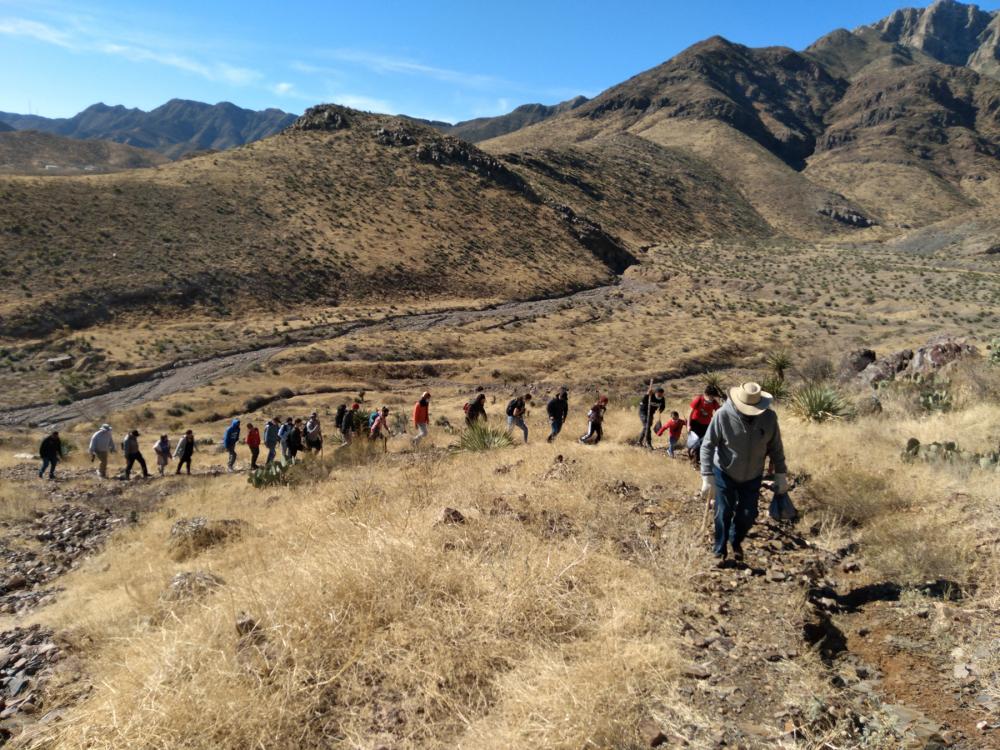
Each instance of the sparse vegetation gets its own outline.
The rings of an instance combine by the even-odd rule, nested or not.
[[[822,383],[808,383],[795,390],[790,400],[790,408],[793,413],[807,421],[820,422],[844,418],[850,416],[850,408],[845,398],[834,385]]]
[[[488,451],[513,446],[513,439],[509,431],[500,427],[481,422],[477,422],[464,430],[459,437],[459,447],[463,450],[475,452]]]

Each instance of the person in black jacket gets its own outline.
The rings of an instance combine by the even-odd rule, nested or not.
[[[288,435],[287,442],[287,446],[290,462],[294,463],[297,454],[303,450],[303,426],[301,418],[295,418],[292,429]]]
[[[640,447],[644,446],[653,449],[652,431],[655,418],[657,413],[662,413],[665,409],[664,389],[658,386],[655,390],[651,387],[639,403],[638,411],[642,427],[638,443]]]
[[[508,432],[512,431],[514,427],[518,427],[522,432],[525,445],[528,441],[528,428],[524,420],[527,404],[532,398],[531,393],[527,393],[522,396],[515,396],[508,404],[506,410],[508,428]]]
[[[473,401],[469,401],[465,410],[465,415],[467,426],[472,426],[481,420],[484,422],[488,419],[485,409],[485,405],[486,397],[485,393],[479,393]]]
[[[55,479],[55,468],[62,455],[62,446],[58,431],[54,431],[43,439],[40,445],[39,452],[42,461],[42,465],[38,474],[39,478],[42,478],[47,468],[49,472],[49,479]]]
[[[550,400],[546,407],[551,426],[551,432],[547,439],[550,444],[560,433],[568,414],[568,391],[566,387],[561,387],[557,395]]]

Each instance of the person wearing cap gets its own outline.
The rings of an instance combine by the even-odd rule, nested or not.
[[[429,402],[431,398],[430,392],[425,391],[419,400],[415,403],[413,413],[413,421],[417,434],[413,437],[412,442],[413,446],[418,446],[422,440],[428,436],[429,420]]]
[[[720,564],[727,560],[727,544],[731,546],[736,561],[743,560],[742,543],[758,514],[758,498],[767,458],[773,461],[775,493],[787,492],[787,469],[777,415],[772,409],[773,398],[756,383],[748,382],[730,390],[728,401],[716,411],[701,443],[700,458],[702,481],[701,497],[707,502],[715,498],[715,524],[714,553]]]
[[[133,466],[138,463],[142,470],[144,478],[149,478],[148,468],[145,459],[140,450],[138,439],[140,435],[138,430],[133,429],[127,434],[122,443],[123,453],[126,460],[126,465],[124,475],[125,480],[129,480]]]
[[[551,427],[550,434],[547,439],[550,444],[560,433],[568,415],[568,390],[564,385],[553,398],[549,400],[546,408]]]
[[[103,424],[98,431],[93,434],[89,444],[88,451],[91,456],[92,463],[95,459],[99,461],[98,472],[99,477],[103,478],[107,478],[107,467],[109,454],[114,453],[116,449],[111,426],[108,424]]]

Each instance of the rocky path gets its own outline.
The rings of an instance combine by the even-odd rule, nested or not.
[[[64,405],[25,406],[0,410],[0,425],[10,427],[32,425],[48,428],[60,428],[79,421],[93,422],[106,415],[208,384],[218,379],[243,374],[263,365],[275,355],[305,343],[335,339],[361,332],[371,333],[430,330],[437,327],[458,328],[485,321],[501,326],[549,315],[567,305],[576,306],[605,302],[612,293],[640,291],[647,287],[643,282],[623,281],[618,285],[602,286],[568,295],[531,301],[514,302],[483,308],[464,308],[435,312],[403,315],[372,322],[366,319],[313,327],[295,332],[288,343],[255,347],[250,341],[246,350],[191,363],[181,363],[152,375],[140,382]]]

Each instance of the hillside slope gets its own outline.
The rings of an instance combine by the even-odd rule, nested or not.
[[[0,330],[9,335],[40,335],[62,325],[84,326],[129,309],[149,311],[196,304],[231,311],[246,307],[280,309],[286,306],[440,298],[507,299],[557,293],[601,282],[630,263],[629,255],[594,225],[544,204],[517,175],[473,147],[402,119],[371,116],[331,106],[314,109],[286,133],[237,150],[171,164],[158,170],[76,178],[7,178],[0,183],[0,258],[19,273],[0,276]]]
[[[155,166],[167,162],[167,158],[155,152],[106,141],[73,139],[35,131],[12,131],[0,132],[0,172],[25,174],[40,173],[104,172]]]
[[[142,148],[153,149],[173,159],[194,151],[209,149],[222,150],[258,140],[278,132],[293,122],[296,116],[276,109],[256,111],[241,108],[227,102],[210,105],[202,102],[174,99],[148,112],[139,109],[95,104],[71,118],[46,118],[38,116],[0,112],[0,120],[20,130],[29,129],[75,138],[109,140]]]

